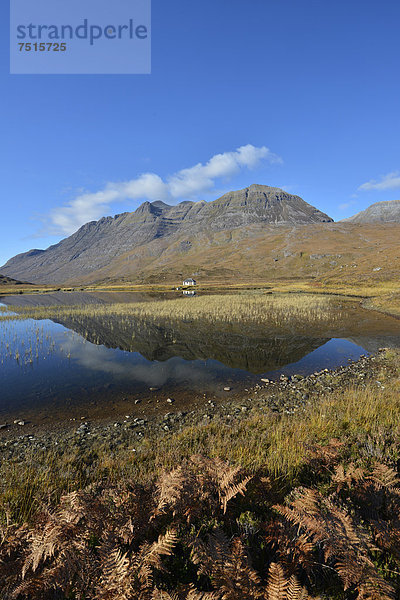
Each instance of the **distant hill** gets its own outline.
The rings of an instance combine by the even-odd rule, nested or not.
[[[289,194],[278,188],[260,185],[252,185],[245,189],[228,193],[213,202],[183,202],[175,206],[170,206],[162,202],[145,202],[134,212],[103,218],[96,222],[87,223],[71,236],[45,250],[35,249],[12,258],[0,269],[4,275],[43,284],[52,283],[79,282],[88,283],[113,279],[154,280],[193,275],[195,271],[207,272],[215,270],[216,276],[233,274],[242,267],[217,266],[221,261],[220,251],[235,253],[239,243],[243,242],[249,249],[253,244],[253,240],[273,234],[280,236],[280,230],[306,225],[333,222],[331,218],[297,196]],[[204,265],[201,257],[206,249],[212,250]]]
[[[7,286],[20,285],[24,285],[24,283],[3,275],[1,273],[0,275],[0,286]]]
[[[390,201],[385,201],[374,203],[366,209],[349,218],[343,220],[343,222],[360,223],[378,223],[395,222],[400,223],[400,200],[394,200]]]

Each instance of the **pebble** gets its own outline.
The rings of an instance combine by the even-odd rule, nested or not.
[[[231,389],[231,387],[227,386],[223,388],[225,392],[226,391],[230,391]]]
[[[86,434],[89,428],[88,423],[82,423],[78,428],[76,431],[76,433],[80,435],[82,434]]]
[[[171,404],[175,402],[176,401],[172,398],[168,398],[167,401],[167,403]]]

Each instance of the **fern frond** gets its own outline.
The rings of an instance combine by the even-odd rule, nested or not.
[[[239,494],[244,496],[248,484],[252,478],[249,476],[243,479],[238,483],[227,483],[222,486],[219,493],[221,504],[224,514],[226,513],[227,507],[228,502],[232,499]]]
[[[151,600],[180,600],[179,596],[178,595],[174,593],[170,593],[164,590],[161,590],[157,588],[152,591],[151,598]]]
[[[286,600],[286,591],[288,587],[289,581],[281,565],[276,563],[271,563],[269,568],[267,588],[267,594],[268,600]]]
[[[375,578],[371,577],[366,581],[361,583],[359,587],[359,593],[358,598],[364,600],[397,600],[398,597],[393,587],[388,583],[379,577]]]
[[[377,521],[372,521],[371,525],[372,525],[375,536],[375,540],[379,548],[386,550],[392,553],[399,564],[400,564],[400,520],[391,520],[387,522]]]
[[[193,584],[191,584],[187,593],[186,600],[221,600],[222,596],[220,592],[214,591],[216,592],[207,592],[199,591],[194,588]]]
[[[344,444],[339,440],[333,437],[328,444],[324,445],[320,444],[316,444],[311,446],[307,446],[307,452],[309,463],[316,463],[320,466],[322,462],[327,466],[334,464],[339,458],[340,452],[342,449]]]
[[[395,490],[399,485],[400,481],[397,472],[391,468],[384,464],[378,463],[375,467],[370,477],[370,479],[378,489],[384,488],[391,491]]]
[[[163,556],[167,556],[172,554],[178,538],[176,531],[171,529],[167,531],[165,535],[160,535],[157,541],[143,549],[141,553],[144,562],[149,565],[153,566],[157,568],[161,568],[160,558]]]
[[[103,548],[99,548],[98,552],[101,560],[101,566],[103,582],[112,581],[112,582],[121,581],[127,577],[129,568],[129,560],[126,553],[122,553],[119,548],[114,548],[105,552]]]
[[[364,479],[365,475],[364,469],[355,466],[354,463],[350,463],[346,468],[341,464],[336,466],[335,471],[332,477],[332,481],[336,486],[336,491],[339,492],[342,488],[346,487],[351,488],[354,483],[358,483]]]
[[[184,485],[188,477],[188,474],[184,472],[181,466],[168,473],[163,473],[159,478],[157,485],[157,491],[158,495],[157,504],[152,519],[157,515],[166,511],[169,507],[174,509],[174,515],[176,512],[176,506],[181,496]]]
[[[306,589],[302,587],[300,583],[294,575],[292,575],[289,580],[287,585],[286,594],[286,600],[308,600],[309,597]]]
[[[243,476],[241,480],[237,481],[238,476],[243,474],[241,467],[233,467],[226,462],[218,458],[209,459],[199,455],[195,455],[191,457],[191,462],[196,465],[201,469],[205,470],[209,476],[216,485],[218,494],[223,512],[226,513],[227,503],[239,494],[244,495],[247,485],[252,478],[249,476]]]

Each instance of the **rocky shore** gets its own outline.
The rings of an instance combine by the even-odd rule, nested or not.
[[[134,452],[139,452],[142,441],[170,435],[191,426],[199,426],[218,421],[235,426],[235,422],[250,415],[254,416],[259,411],[271,411],[295,415],[313,403],[326,393],[349,386],[364,387],[368,384],[382,389],[383,385],[379,378],[381,373],[391,368],[385,358],[384,349],[380,349],[376,355],[367,356],[363,355],[360,359],[336,370],[325,369],[307,376],[295,375],[289,378],[282,375],[278,381],[260,379],[260,383],[240,394],[231,392],[229,387],[225,388],[226,396],[222,398],[204,396],[203,402],[197,404],[195,410],[179,410],[179,402],[175,403],[174,398],[166,398],[164,414],[144,414],[140,416],[122,415],[112,421],[95,423],[82,418],[80,422],[69,423],[65,426],[50,430],[35,430],[29,427],[26,431],[23,419],[10,425],[4,423],[0,433],[0,461],[32,459],[36,453],[55,451],[57,454],[74,451],[87,455],[93,449],[100,446],[112,454],[119,449],[128,449]]]

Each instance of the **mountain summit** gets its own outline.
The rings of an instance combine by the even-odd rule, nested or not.
[[[349,218],[343,220],[343,222],[360,223],[360,224],[369,223],[380,223],[395,222],[400,223],[400,200],[394,200],[390,201],[382,201],[373,204],[366,209]]]
[[[266,233],[272,227],[332,222],[331,218],[297,196],[289,194],[278,188],[254,184],[244,190],[229,192],[213,202],[195,202],[185,201],[173,207],[160,201],[143,203],[133,212],[100,219],[83,225],[76,233],[45,250],[34,249],[10,259],[1,269],[3,275],[38,283],[62,283],[68,281],[96,281],[104,275],[96,271],[107,270],[107,279],[114,277],[112,266],[117,259],[121,258],[116,266],[115,277],[135,274],[135,264],[138,268],[152,256],[160,256],[172,245],[178,243],[178,251],[183,253],[189,250],[194,239],[227,231],[234,232],[237,239],[241,236],[240,231],[252,227],[266,227]],[[121,266],[124,261],[127,268]]]

